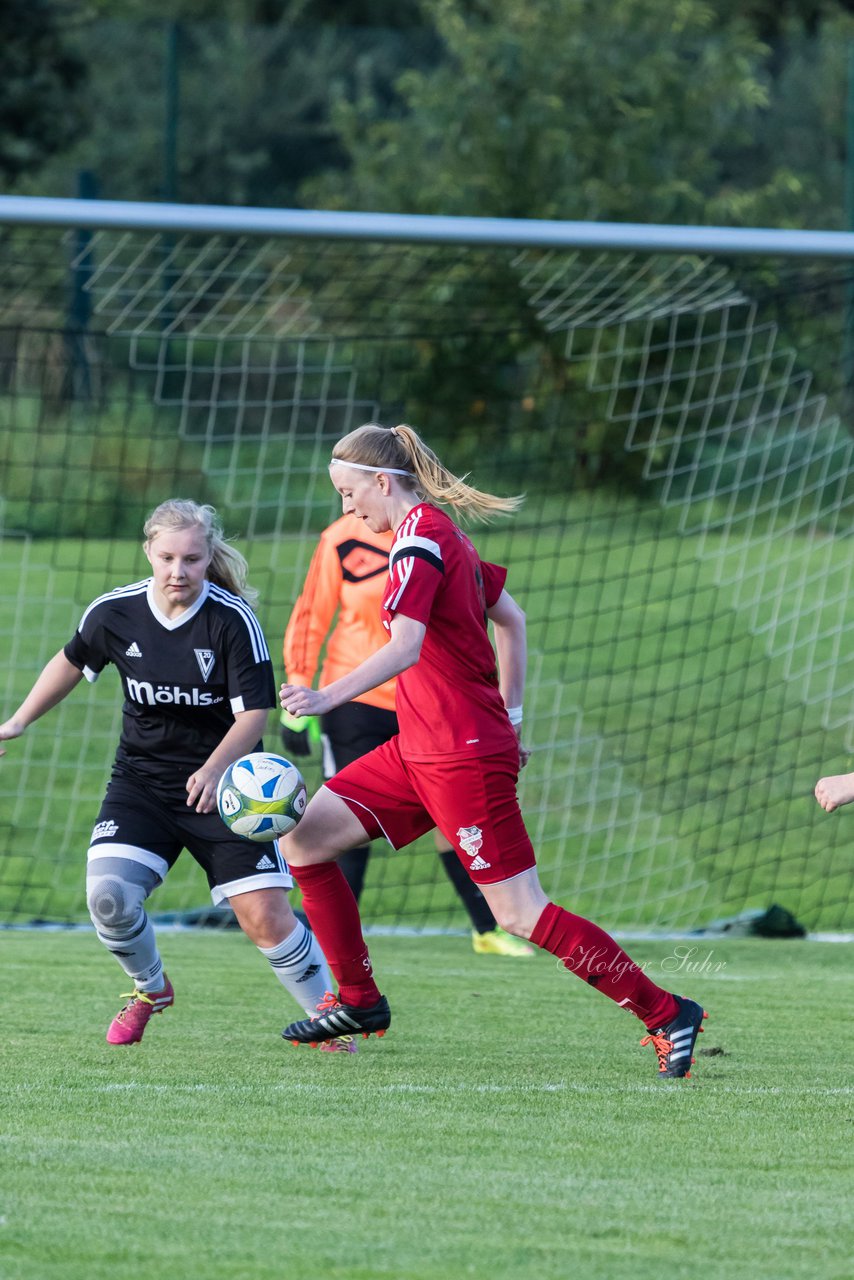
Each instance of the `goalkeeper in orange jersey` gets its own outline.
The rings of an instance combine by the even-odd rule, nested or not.
[[[320,535],[301,594],[295,604],[284,636],[283,655],[288,683],[311,687],[325,643],[325,653],[318,687],[322,688],[349,672],[388,640],[381,621],[381,602],[388,575],[389,552],[394,536],[393,531],[376,535],[357,517],[345,514]],[[398,733],[394,678],[320,717],[323,776],[327,780],[355,760]],[[448,842],[437,830],[434,834],[438,855],[471,920],[473,948],[478,953],[518,957],[534,955],[534,947],[498,928],[491,909]],[[310,718],[296,719],[282,711],[282,742],[290,757],[310,755]],[[338,862],[356,898],[360,898],[370,854],[369,843],[343,853]]]

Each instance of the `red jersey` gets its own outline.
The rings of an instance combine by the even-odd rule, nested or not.
[[[398,676],[396,708],[400,730],[401,756],[412,761],[493,755],[517,746],[516,734],[509,721],[499,689],[495,655],[488,632],[486,610],[497,602],[507,577],[505,568],[481,561],[471,541],[440,508],[422,502],[411,510],[397,531],[390,553],[388,586],[383,602],[383,623],[388,630],[393,616],[399,613],[427,626],[419,661]]]

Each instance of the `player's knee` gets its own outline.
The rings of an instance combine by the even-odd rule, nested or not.
[[[114,874],[87,878],[87,905],[90,916],[95,926],[113,931],[126,929],[136,924],[139,919],[143,903],[147,894],[143,887]]]
[[[243,932],[257,946],[263,948],[274,947],[290,936],[299,923],[291,905],[286,891],[266,889],[259,891],[235,895],[229,899],[229,903]]]
[[[536,917],[523,907],[514,905],[515,906],[500,908],[492,907],[493,914],[499,927],[508,933],[528,941],[536,924]]]
[[[278,847],[281,854],[290,867],[299,867],[332,860],[340,853],[340,846],[312,836],[310,832],[301,832],[301,824],[285,836],[279,838]]]

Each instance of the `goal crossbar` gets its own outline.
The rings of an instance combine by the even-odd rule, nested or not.
[[[740,255],[765,254],[783,257],[854,259],[854,232],[836,231],[522,219],[217,206],[62,198],[0,196],[0,224],[167,232],[239,234],[306,238],[494,246]]]

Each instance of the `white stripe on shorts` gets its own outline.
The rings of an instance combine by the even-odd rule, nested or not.
[[[289,890],[293,888],[294,883],[292,875],[288,872],[271,872],[267,874],[258,874],[214,886],[211,890],[211,898],[214,906],[229,907],[228,898],[256,890],[267,888],[278,888]]]
[[[135,862],[145,866],[156,873],[160,879],[164,880],[169,870],[169,864],[166,860],[152,852],[136,846],[120,843],[106,841],[90,846],[87,855],[87,863],[100,858],[117,858]]]

